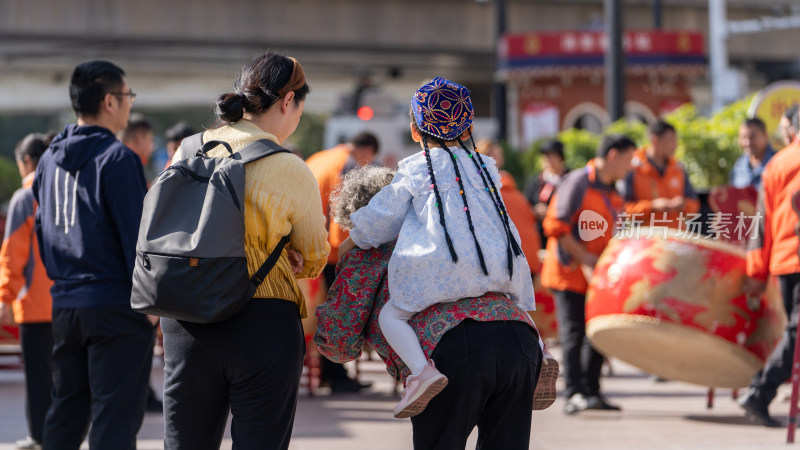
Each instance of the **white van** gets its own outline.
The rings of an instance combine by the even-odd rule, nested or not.
[[[388,167],[396,168],[397,162],[419,151],[421,146],[412,140],[409,127],[410,121],[408,114],[399,114],[391,116],[374,117],[369,120],[363,120],[356,116],[335,116],[328,119],[325,130],[324,141],[324,148],[330,148],[340,143],[347,141],[358,133],[366,131],[372,133],[378,138],[380,145],[379,153],[377,158],[379,163]],[[475,139],[495,136],[497,128],[496,120],[492,118],[475,118],[474,123]]]

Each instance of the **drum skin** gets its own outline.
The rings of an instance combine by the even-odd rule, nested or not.
[[[741,289],[746,278],[744,251],[732,245],[705,238],[685,238],[674,232],[655,231],[651,237],[645,239],[650,230],[642,228],[638,238],[613,238],[598,261],[587,294],[586,310],[587,334],[593,346],[603,354],[620,359],[645,371],[668,379],[712,387],[738,388],[747,386],[752,376],[762,368],[770,353],[780,339],[787,321],[776,281],[772,279],[763,298],[748,300]]]

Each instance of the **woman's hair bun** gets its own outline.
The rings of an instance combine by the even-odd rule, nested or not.
[[[244,99],[242,95],[234,93],[227,93],[219,96],[216,102],[216,114],[224,121],[230,123],[237,122],[242,119],[244,112]]]

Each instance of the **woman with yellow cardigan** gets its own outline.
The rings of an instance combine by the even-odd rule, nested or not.
[[[249,273],[254,274],[283,236],[291,233],[291,242],[246,307],[235,316],[222,322],[199,324],[162,318],[165,354],[165,448],[170,449],[219,449],[230,410],[233,416],[231,430],[235,448],[288,448],[295,412],[304,352],[304,339],[301,321],[307,314],[304,297],[295,279],[317,277],[325,266],[330,249],[318,187],[313,174],[300,158],[290,153],[280,153],[247,164],[245,182],[245,244]],[[217,115],[227,124],[203,133],[203,142],[213,140],[226,141],[235,152],[258,140],[268,139],[280,144],[294,132],[303,112],[305,96],[309,92],[302,66],[295,59],[267,51],[245,66],[233,92],[221,95],[217,101]],[[179,148],[174,159],[185,158],[198,149]],[[208,156],[228,156],[222,147],[209,151]]]

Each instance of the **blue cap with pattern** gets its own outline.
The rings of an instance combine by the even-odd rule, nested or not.
[[[474,116],[473,106],[467,88],[458,84],[440,77],[436,77],[430,82],[424,85],[416,91],[412,99],[412,110],[417,125],[424,132],[447,141],[455,140],[472,124]]]

